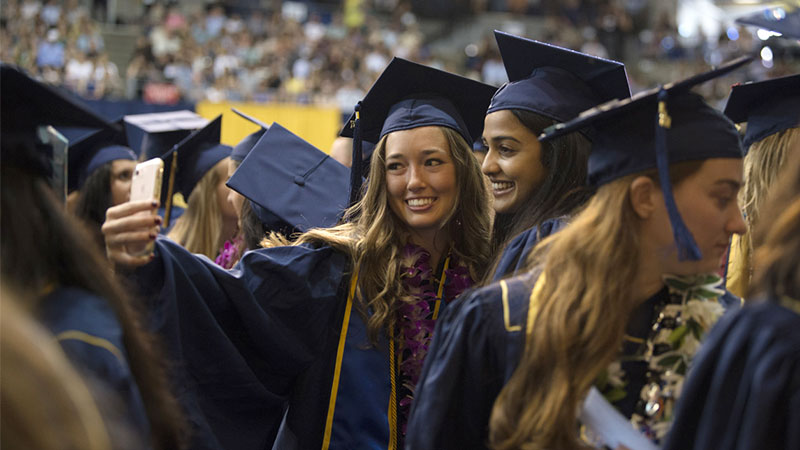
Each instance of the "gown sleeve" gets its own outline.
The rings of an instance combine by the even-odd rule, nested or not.
[[[524,345],[524,329],[519,318],[526,315],[527,308],[517,310],[511,305],[510,323],[504,323],[500,284],[494,284],[469,294],[450,305],[443,316],[437,322],[434,337],[415,391],[415,398],[408,425],[406,448],[415,450],[436,449],[487,449],[489,417],[496,398],[518,364],[521,349]],[[527,298],[521,291],[527,288],[525,283],[509,283],[510,298]]]
[[[156,243],[156,260],[135,272],[133,278],[146,299],[151,326],[162,338],[173,367],[172,378],[195,433],[191,448],[261,449],[270,448],[278,430],[295,379],[320,354],[340,298],[340,285],[347,262],[345,256],[327,247],[294,246],[259,250],[246,253],[232,270],[226,271],[204,256],[192,254],[168,239],[159,238]]]
[[[664,450],[681,449],[800,449],[800,317],[794,312],[770,302],[763,302],[732,311],[714,327],[699,354],[686,382]]]

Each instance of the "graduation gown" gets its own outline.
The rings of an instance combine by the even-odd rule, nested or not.
[[[124,406],[121,417],[146,443],[150,438],[150,426],[145,407],[138,386],[128,363],[127,352],[124,345],[122,328],[113,310],[105,300],[85,290],[72,287],[62,287],[43,297],[36,314],[43,324],[56,338],[70,362],[82,373],[91,377],[93,381],[100,381],[118,395]]]
[[[524,351],[530,296],[537,277],[529,272],[490,285],[466,295],[450,308],[438,321],[431,346],[418,384],[416,397],[409,421],[406,448],[410,450],[443,449],[487,449],[489,419],[496,398],[515,370]],[[626,396],[612,404],[629,419],[635,410],[641,388],[646,384],[647,363],[640,361],[630,361],[622,364],[627,376]],[[657,318],[657,305],[670,294],[665,287],[635,310],[627,327],[627,335],[637,340],[646,338],[652,324]],[[627,339],[623,344],[623,353],[633,355],[639,350],[636,343]],[[739,298],[721,297],[720,302],[725,306],[737,304]]]
[[[746,306],[720,320],[711,331],[695,361],[683,389],[682,397],[677,406],[675,419],[664,449],[737,449],[771,449],[775,450],[800,448],[800,315],[775,303],[765,302]]]
[[[397,374],[396,355],[392,356],[393,347],[383,338],[376,347],[368,346],[365,324],[349,296],[351,276],[348,257],[328,247],[296,246],[256,250],[246,253],[232,270],[226,271],[205,257],[191,254],[167,238],[156,240],[156,260],[136,272],[137,284],[145,287],[154,326],[167,342],[169,354],[174,360],[181,401],[191,418],[198,437],[196,448],[255,449],[271,448],[290,449],[328,448],[333,449],[375,448],[397,448],[397,419],[390,416],[396,405],[397,386],[391,371]]]
[[[549,219],[537,226],[529,228],[512,239],[504,249],[500,260],[493,276],[492,281],[497,281],[503,278],[525,269],[527,257],[539,241],[558,231],[567,225],[567,217],[558,217],[560,218]]]

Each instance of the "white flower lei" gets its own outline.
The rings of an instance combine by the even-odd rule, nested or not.
[[[640,392],[640,402],[644,405],[643,410],[633,414],[630,420],[633,426],[658,445],[666,435],[671,425],[675,405],[680,395],[686,373],[706,333],[724,312],[724,308],[715,300],[725,292],[720,286],[723,279],[713,274],[690,276],[664,276],[664,281],[669,290],[671,302],[663,306],[644,345],[644,353],[636,356],[635,360],[646,361],[648,365],[648,381]],[[625,374],[618,358],[598,379],[597,385],[602,388],[608,401],[613,403],[625,397]]]

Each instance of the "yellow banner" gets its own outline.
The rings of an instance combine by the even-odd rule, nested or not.
[[[234,113],[230,108],[235,108],[267,124],[276,122],[307,141],[324,152],[329,153],[333,142],[341,128],[341,113],[336,107],[327,107],[286,104],[230,103],[214,103],[203,101],[196,104],[196,113],[208,119],[215,119],[218,115],[223,114],[221,140],[224,144],[233,146],[249,134],[257,131],[258,127]]]

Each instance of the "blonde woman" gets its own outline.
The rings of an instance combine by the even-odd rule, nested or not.
[[[668,91],[646,93],[634,99],[610,103],[586,112],[574,121],[546,129],[544,141],[592,124],[596,130],[587,176],[597,192],[565,228],[544,240],[532,253],[529,272],[473,292],[441,319],[417,389],[418,397],[409,426],[409,448],[582,449],[577,419],[584,399],[595,385],[622,422],[629,420],[652,440],[658,441],[668,427],[671,405],[679,394],[679,383],[699,339],[723,309],[717,302],[705,300],[722,292],[712,287],[714,279],[703,275],[716,269],[731,234],[745,231],[735,198],[741,181],[741,149],[734,125],[698,97],[685,92],[688,83],[678,83]],[[619,442],[602,441],[603,435],[584,434],[591,443],[616,448]],[[699,134],[705,137],[700,151],[694,141]],[[598,415],[591,409],[583,423]],[[657,125],[659,108],[664,126]],[[628,442],[628,448],[645,448]]]
[[[156,291],[166,329],[177,329],[188,379],[197,383],[191,394],[202,400],[202,411],[220,442],[228,448],[268,448],[295,449],[402,448],[405,431],[405,421],[436,319],[482,272],[488,259],[488,204],[484,181],[469,144],[480,131],[484,112],[493,91],[490,86],[395,58],[365,97],[355,124],[355,137],[377,143],[363,196],[345,215],[347,222],[333,228],[308,230],[291,246],[279,246],[246,253],[232,271],[226,272],[164,240],[156,241],[155,260],[136,271],[140,284]],[[147,241],[147,219],[132,215],[152,206],[132,203],[113,209],[104,227],[111,259],[122,266],[146,263],[150,257],[134,258],[123,249]],[[316,202],[346,203],[348,192],[332,192],[309,168],[286,165],[292,183],[311,191]]]
[[[771,188],[783,168],[800,145],[800,74],[775,79],[734,86],[725,109],[725,114],[735,122],[747,124],[743,144],[746,150],[744,162],[745,184],[739,196],[749,231],[758,225],[761,207],[767,202]],[[753,268],[751,261],[753,242],[749,232],[732,240],[727,270],[727,288],[736,295],[743,296],[747,293]]]
[[[213,260],[224,247],[225,241],[235,235],[237,228],[237,218],[235,209],[228,199],[229,190],[226,185],[231,148],[219,143],[221,128],[221,116],[201,129],[193,133],[161,157],[165,162],[165,168],[163,184],[167,189],[174,151],[178,153],[177,172],[174,177],[176,189],[187,199],[187,206],[166,236],[178,243],[192,253],[202,254]]]

